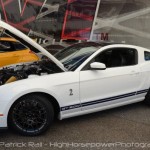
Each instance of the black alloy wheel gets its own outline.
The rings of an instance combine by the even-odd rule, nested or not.
[[[47,98],[42,96],[43,95],[27,95],[23,97],[15,103],[14,104],[11,109],[9,113],[8,121],[9,123],[9,127],[13,128],[16,131],[23,135],[32,136],[38,135],[46,131],[52,122],[54,118],[54,110],[52,105],[48,100]]]

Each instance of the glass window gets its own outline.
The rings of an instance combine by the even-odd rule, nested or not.
[[[23,50],[27,49],[24,45],[18,42],[14,42],[11,44],[13,44],[16,50]]]
[[[0,53],[7,52],[8,52],[12,49],[11,48],[10,42],[4,41],[0,41]]]
[[[10,37],[8,41],[4,41],[0,39],[0,53],[7,52],[11,52],[16,51],[23,50],[27,49],[25,46],[18,42],[9,41],[10,39]],[[13,41],[13,38],[12,39]]]
[[[62,62],[65,67],[69,70],[74,71],[76,69],[89,57],[101,47],[103,47],[100,44],[92,42],[88,42],[86,43],[82,43],[76,44],[67,48],[66,48],[63,50],[55,54],[55,56],[58,60]]]
[[[150,61],[150,52],[145,51],[144,53],[145,61]]]
[[[107,68],[119,67],[126,66],[136,65],[137,64],[138,56],[137,58],[138,54],[137,56],[137,50],[128,48],[114,48],[112,49],[106,50],[103,52],[102,52],[91,61],[83,70],[90,69],[90,63],[94,62],[98,62],[103,63],[105,64]]]

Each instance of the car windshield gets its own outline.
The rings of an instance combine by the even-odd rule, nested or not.
[[[82,43],[76,44],[64,49],[56,54],[55,55],[55,56],[58,60],[62,62],[65,67],[66,68],[71,71],[73,71],[79,67],[82,63],[96,51],[101,47],[101,45],[97,43],[92,42],[88,42],[86,43]]]

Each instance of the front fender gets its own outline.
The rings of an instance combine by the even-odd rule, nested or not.
[[[45,89],[47,88],[42,88],[35,86],[37,87],[33,86],[29,86],[28,84],[24,85],[18,85],[16,86],[9,84],[7,85],[1,86],[4,88],[0,88],[0,113],[4,115],[6,118],[8,115],[9,111],[11,107],[14,103],[16,101],[21,97],[27,94],[38,92],[43,93],[50,95],[56,99],[57,100],[59,99],[58,95],[56,95],[53,91],[49,90]],[[60,106],[62,105],[57,101]]]
[[[34,78],[30,78],[22,80],[17,81],[15,82],[0,86],[0,114],[3,114],[7,117],[9,111],[14,102],[24,95],[31,93],[40,92],[45,93],[50,95],[56,99],[60,107],[65,107],[66,105],[70,106],[75,104],[79,104],[80,103],[79,92],[79,73],[69,72],[65,72],[67,73],[61,73],[44,76]],[[74,95],[70,95],[70,89],[72,89],[74,93],[72,94]],[[79,110],[75,110],[75,111],[79,111],[82,109],[81,108]],[[69,112],[65,111],[67,112],[63,112],[64,114]],[[71,79],[70,77],[71,75]]]

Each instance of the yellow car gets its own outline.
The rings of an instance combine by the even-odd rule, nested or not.
[[[14,39],[12,38],[7,37],[3,38],[5,37],[0,37],[0,67],[2,67],[8,65],[19,63],[26,62],[38,61],[39,59],[39,57],[29,49],[27,48],[23,45]]]

